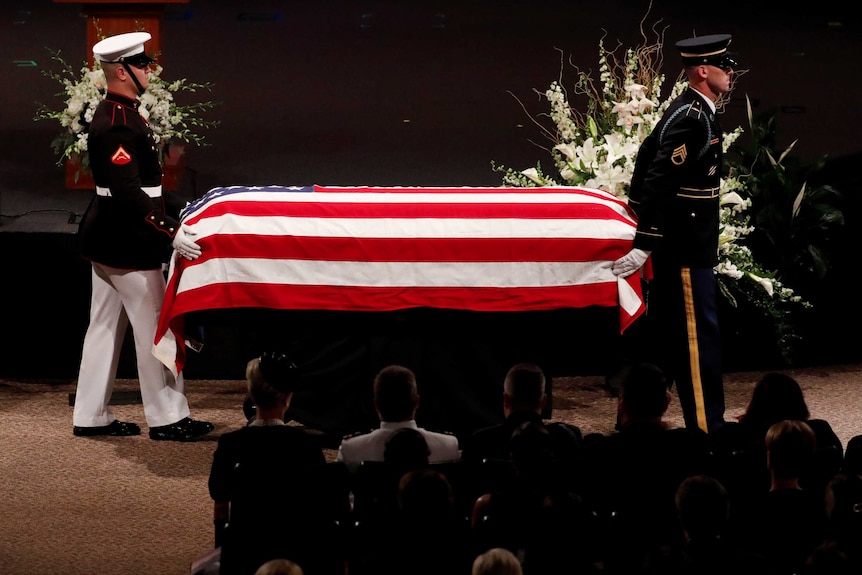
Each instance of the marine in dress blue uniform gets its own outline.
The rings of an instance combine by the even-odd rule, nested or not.
[[[106,73],[107,93],[95,111],[88,133],[88,150],[97,191],[79,226],[80,254],[92,263],[92,287],[89,325],[84,340],[73,417],[73,434],[79,436],[123,436],[140,434],[140,427],[134,423],[117,421],[110,404],[121,349],[128,325],[132,326],[142,401],[151,440],[189,440],[213,430],[212,423],[192,420],[181,376],[175,378],[151,352],[165,291],[165,279],[162,269],[172,245],[181,256],[192,259],[200,255],[200,248],[192,239],[194,232],[168,215],[161,189],[162,174],[156,142],[151,129],[138,110],[140,103],[136,96],[144,92],[148,83],[148,68],[155,61],[144,52],[144,43],[151,38],[145,31],[108,37],[95,45],[93,51]]]
[[[648,283],[648,305],[645,318],[647,358],[661,367],[676,385],[687,427],[713,430],[723,425],[725,407],[721,359],[721,345],[717,312],[717,285],[713,269],[718,264],[719,192],[722,167],[722,131],[716,119],[715,99],[730,90],[730,78],[737,63],[726,53],[732,37],[727,34],[714,34],[680,41],[676,44],[689,79],[689,87],[673,100],[652,132],[644,141],[639,151],[631,184],[629,202],[639,217],[633,251],[614,263],[614,272],[624,276],[637,270],[651,256],[654,276]]]

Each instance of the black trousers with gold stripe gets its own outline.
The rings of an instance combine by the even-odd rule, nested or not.
[[[646,332],[647,358],[661,367],[675,384],[687,427],[712,431],[723,424],[725,407],[721,359],[721,343],[717,313],[717,283],[712,268],[692,268],[673,266],[664,266],[654,261],[654,279],[648,282],[648,305],[646,315]]]

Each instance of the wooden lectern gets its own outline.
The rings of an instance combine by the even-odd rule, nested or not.
[[[88,64],[91,68],[94,63],[92,48],[98,41],[106,37],[127,32],[145,31],[151,34],[151,39],[146,44],[146,52],[157,59],[161,65],[162,57],[160,35],[160,29],[163,18],[164,5],[186,3],[190,0],[161,0],[157,2],[143,2],[136,0],[52,0],[56,3],[81,3],[87,18],[87,46]],[[163,167],[163,187],[168,190],[176,190],[178,183],[178,176],[184,168],[183,146],[173,146],[177,149],[172,156],[168,156]],[[66,187],[70,189],[93,189],[92,177],[87,174],[80,174],[76,182],[75,176],[79,166],[67,161],[66,170]]]
[[[155,57],[161,55],[160,27],[163,19],[164,4],[186,4],[190,0],[161,0],[157,2],[144,2],[136,0],[54,0],[55,3],[80,3],[87,18],[87,43],[88,65],[93,66],[92,46],[104,37],[127,32],[144,31],[149,32],[153,38],[147,43],[147,52]]]

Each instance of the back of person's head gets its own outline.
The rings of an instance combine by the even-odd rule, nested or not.
[[[375,377],[373,386],[375,406],[382,421],[389,422],[407,421],[414,418],[419,398],[415,374],[408,368],[398,365],[390,365],[380,370]]]
[[[859,575],[858,566],[855,566],[848,556],[847,552],[835,541],[826,540],[822,542],[809,553],[800,575]]]
[[[404,427],[394,431],[386,441],[384,448],[383,460],[386,464],[395,466],[404,471],[422,468],[429,464],[430,450],[424,435],[417,429],[410,427]]]
[[[397,502],[402,518],[422,523],[435,521],[450,518],[454,505],[454,495],[452,487],[446,476],[438,470],[426,468],[409,471],[404,474],[399,481]]]
[[[639,363],[628,368],[621,383],[620,396],[620,405],[624,415],[634,419],[650,419],[661,418],[666,412],[670,402],[669,385],[668,379],[662,370],[654,364],[648,363]]]
[[[811,464],[816,445],[816,437],[810,426],[802,420],[782,420],[770,426],[765,436],[765,444],[767,451],[767,465],[776,478],[785,479],[799,478],[807,467]]]
[[[729,497],[726,488],[715,478],[705,475],[697,475],[686,478],[676,490],[675,503],[680,523],[689,539],[707,539],[721,535],[725,530],[729,520]]]
[[[810,414],[800,385],[794,378],[786,374],[778,372],[771,372],[763,376],[756,384],[745,412],[741,419],[746,422],[765,430],[774,423],[783,420],[807,420]]]
[[[531,410],[538,413],[542,410],[546,398],[545,394],[546,378],[541,368],[537,365],[530,363],[518,363],[509,369],[504,380],[504,406],[507,411]]]
[[[263,564],[255,571],[254,575],[303,575],[303,571],[299,565],[289,560],[283,559],[274,559],[268,561]]]
[[[297,367],[286,355],[279,353],[266,352],[259,357],[251,359],[246,366],[246,380],[249,394],[256,404],[263,408],[275,408],[290,397],[299,385],[299,371]]]
[[[523,575],[522,567],[516,556],[510,550],[503,548],[493,548],[477,556],[473,563],[471,575]]]

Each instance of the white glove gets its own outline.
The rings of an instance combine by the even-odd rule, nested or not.
[[[642,267],[650,255],[650,252],[635,248],[624,256],[613,262],[612,269],[613,273],[624,278],[634,273]]]
[[[189,260],[197,259],[201,255],[202,251],[199,245],[190,239],[198,234],[188,226],[182,223],[173,240],[172,245],[175,250],[183,257]]]

